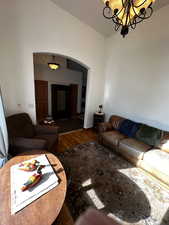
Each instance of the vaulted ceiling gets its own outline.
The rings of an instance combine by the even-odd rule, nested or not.
[[[104,35],[104,36],[108,36],[112,34],[113,30],[112,23],[111,21],[107,20],[103,17],[102,12],[104,5],[102,1],[103,0],[50,0],[53,2],[63,9],[67,11],[71,14],[90,26],[98,32]],[[153,7],[156,10],[168,4],[169,4],[169,0],[156,0],[156,1]]]

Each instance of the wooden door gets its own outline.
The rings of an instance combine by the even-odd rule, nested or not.
[[[75,117],[77,114],[77,110],[78,94],[78,85],[76,84],[71,84],[70,87],[70,115],[71,117]]]
[[[46,117],[48,116],[48,81],[39,80],[35,80],[35,93],[36,107],[36,111],[37,121],[41,121],[42,120]]]

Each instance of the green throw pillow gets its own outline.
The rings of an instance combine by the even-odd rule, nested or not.
[[[136,135],[136,139],[149,145],[154,146],[158,146],[160,143],[161,138],[162,134],[162,131],[156,128],[151,127],[146,125],[141,125],[140,129],[137,131]]]

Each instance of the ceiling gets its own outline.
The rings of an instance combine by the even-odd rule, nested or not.
[[[63,9],[67,11],[71,14],[79,19],[86,24],[87,24],[98,32],[105,36],[107,36],[111,35],[113,31],[112,22],[108,20],[103,17],[102,12],[104,5],[102,1],[103,0],[50,0],[53,2]],[[169,0],[156,0],[156,1],[153,8],[156,10],[168,4],[169,4]]]
[[[55,63],[59,64],[62,68],[66,68],[68,69],[82,72],[85,75],[87,75],[87,69],[78,63],[74,61],[63,56],[57,55],[58,54],[44,53],[34,53],[33,55],[33,59],[34,65],[48,65],[48,63]]]

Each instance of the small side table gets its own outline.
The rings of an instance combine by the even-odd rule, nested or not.
[[[98,124],[104,122],[105,122],[105,113],[101,113],[95,112],[94,115],[94,120],[93,125],[94,129],[98,130],[96,129],[98,129]]]
[[[62,165],[58,158],[54,155],[48,152],[39,150],[30,150],[32,151],[22,153],[22,154],[16,156],[7,162],[4,166],[0,171],[0,201],[1,205],[0,210],[0,225],[51,225],[56,219],[63,205],[65,199],[67,187],[67,182],[65,173]],[[10,184],[10,167],[16,164],[21,162],[41,155],[42,154],[46,154],[47,157],[52,166],[60,181],[59,185],[40,197],[20,211],[13,215],[11,215]]]

